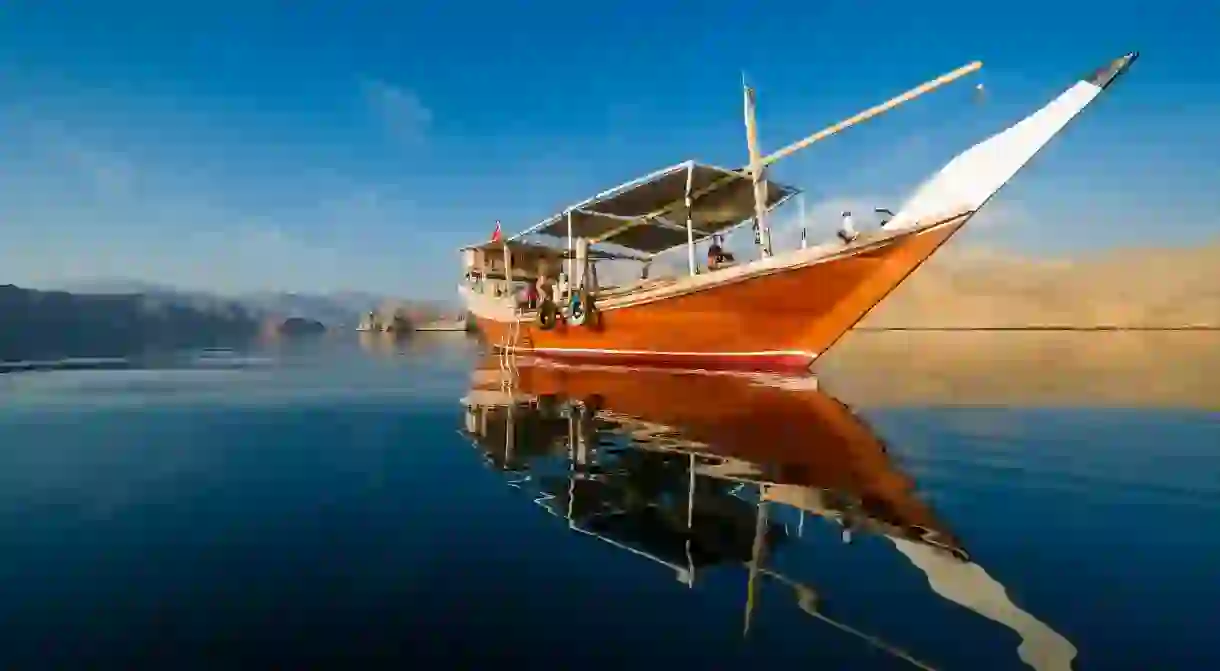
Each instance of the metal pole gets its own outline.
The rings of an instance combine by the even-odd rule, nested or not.
[[[800,241],[802,250],[803,249],[807,248],[806,223],[806,217],[804,193],[802,192],[797,195],[798,203],[800,230],[801,236]]]
[[[688,163],[687,168],[687,177],[685,185],[685,195],[684,200],[686,211],[686,226],[688,249],[688,272],[692,276],[697,274],[695,247],[693,229],[692,195],[693,181],[693,163]]]
[[[515,419],[514,414],[515,404],[511,398],[507,407],[506,426],[506,437],[505,466],[508,467],[513,458],[515,450]]]
[[[693,529],[693,512],[695,501],[696,475],[696,458],[694,454],[689,455],[689,463],[688,467],[689,475],[688,491],[687,514],[687,524],[688,530]]]
[[[512,272],[511,253],[507,241],[503,243],[503,256],[505,267],[505,291],[507,295],[512,295]]]
[[[687,513],[687,525],[688,531],[693,531],[693,511],[695,503],[696,473],[696,456],[690,453],[688,466],[689,474],[688,492]],[[693,589],[695,574],[695,568],[691,550],[693,533],[688,533],[685,544],[686,556],[688,563],[688,572],[689,578],[688,587]]]
[[[760,485],[760,501],[757,509],[755,534],[753,542],[747,582],[747,599],[743,635],[748,635],[756,596],[756,591],[755,587],[763,559],[765,533],[767,528],[768,516],[767,504],[765,500],[766,490],[765,485]]]
[[[576,473],[576,466],[574,460],[574,447],[571,440],[573,428],[574,406],[569,403],[569,419],[568,417],[569,427],[568,464],[568,503],[566,513],[566,517],[571,524],[574,512],[574,508]]]
[[[573,257],[574,242],[573,241],[573,219],[572,210],[568,210],[566,214],[567,224],[568,250],[568,257],[565,271],[568,285],[570,290],[573,280],[575,263]]]
[[[885,112],[941,86],[980,69],[982,65],[982,61],[975,61],[899,95],[884,103],[877,105],[805,138],[793,143],[762,158],[760,162],[762,168],[782,159],[826,137]]]
[[[745,120],[751,180],[753,189],[755,217],[755,222],[758,227],[759,240],[762,256],[766,258],[772,255],[770,238],[765,219],[767,186],[763,174],[762,159],[757,134],[757,126],[755,112],[755,95],[753,89],[746,85],[744,73],[743,74],[744,121]]]

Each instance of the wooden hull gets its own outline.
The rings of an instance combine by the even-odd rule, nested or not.
[[[560,320],[551,330],[541,329],[532,315],[525,315],[515,330],[511,318],[472,311],[484,337],[491,346],[576,362],[766,371],[805,370],[961,227],[966,216],[933,227],[859,245],[846,253],[818,258],[804,250],[754,264],[676,282],[672,288],[624,294],[607,300],[595,299],[596,319],[579,327]]]

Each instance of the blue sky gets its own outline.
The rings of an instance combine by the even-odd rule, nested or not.
[[[1130,74],[1012,184],[959,243],[1045,255],[1075,254],[1092,246],[1199,244],[1220,235],[1220,9],[1203,2],[1042,2],[996,5],[960,2],[644,2],[591,3],[230,1],[181,2],[11,0],[0,6],[0,281],[37,286],[71,278],[122,277],[227,291],[366,289],[388,293],[446,296],[456,277],[456,246],[486,238],[498,218],[513,231],[606,187],[690,157],[735,167],[745,162],[739,82],[743,70],[758,91],[761,142],[771,150],[976,58],[985,61],[983,72],[818,145],[779,165],[773,176],[805,188],[814,231],[829,231],[840,202],[890,205],[957,152],[1038,107],[1081,75],[1130,49],[1144,54]],[[981,104],[972,93],[979,80],[989,93]]]

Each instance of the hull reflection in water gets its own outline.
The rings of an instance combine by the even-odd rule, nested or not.
[[[934,593],[1014,630],[1022,639],[1016,653],[1028,666],[1041,670],[1070,669],[1077,650],[1068,640],[1012,602],[1003,586],[972,560],[960,541],[915,494],[914,482],[895,467],[882,440],[846,406],[816,388],[815,379],[614,368],[570,367],[522,359],[510,363],[488,358],[473,374],[462,433],[483,453],[489,465],[508,474],[511,485],[528,491],[543,510],[565,520],[570,529],[671,568],[681,583],[693,585],[700,570],[719,565],[739,566],[746,574],[745,630],[748,634],[758,581],[769,580],[788,586],[803,612],[923,669],[930,667],[899,647],[832,618],[820,604],[820,594],[802,581],[768,568],[768,558],[801,535],[807,514],[840,525],[845,543],[857,532],[883,536],[925,576]],[[796,509],[800,519],[793,533],[771,520],[776,506]]]

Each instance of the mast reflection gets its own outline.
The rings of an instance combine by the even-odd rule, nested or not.
[[[915,482],[895,467],[881,438],[845,405],[817,389],[815,379],[615,368],[567,367],[523,359],[487,358],[473,373],[469,393],[462,399],[466,422],[461,432],[481,451],[488,465],[509,475],[509,485],[528,491],[543,510],[566,521],[568,528],[670,568],[679,582],[693,587],[700,570],[717,565],[735,565],[746,569],[744,633],[749,634],[759,581],[770,580],[788,587],[799,607],[809,615],[921,668],[931,668],[900,648],[827,615],[813,586],[768,567],[767,559],[803,533],[806,516],[813,515],[840,526],[844,543],[860,532],[883,536],[926,577],[935,593],[1016,631],[1022,639],[1017,655],[1035,669],[1069,669],[1077,651],[1068,640],[1011,602],[1004,587],[973,562],[960,541],[915,494]],[[774,520],[795,511],[795,530]]]

